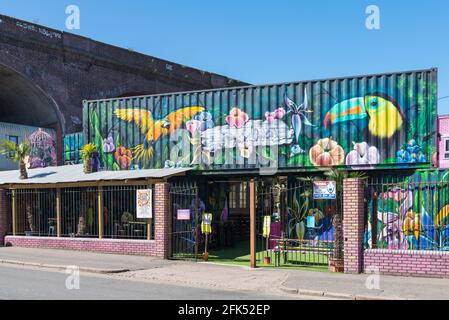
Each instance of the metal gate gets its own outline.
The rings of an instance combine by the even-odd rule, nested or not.
[[[282,181],[263,181],[258,183],[257,194],[256,224],[257,234],[257,259],[259,265],[269,264],[277,266],[328,265],[328,260],[332,257],[334,248],[334,217],[337,209],[336,200],[313,200],[313,180],[296,178]],[[269,228],[269,236],[266,235]]]
[[[197,260],[198,256],[198,244],[200,230],[199,228],[199,211],[201,206],[198,194],[198,188],[196,184],[191,182],[182,182],[178,183],[172,183],[170,187],[170,200],[172,221],[171,244],[171,259]]]

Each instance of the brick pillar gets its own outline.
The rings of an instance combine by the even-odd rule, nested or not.
[[[169,256],[169,243],[171,228],[171,223],[169,205],[169,183],[156,183],[154,190],[154,210],[155,238],[157,249],[157,256],[161,258],[167,259]]]
[[[4,246],[4,239],[7,234],[8,230],[8,207],[6,191],[5,189],[0,189],[0,246]]]
[[[344,273],[361,273],[363,268],[363,257],[364,227],[365,205],[364,197],[365,187],[364,181],[361,179],[345,179],[343,185],[343,211],[344,257]]]

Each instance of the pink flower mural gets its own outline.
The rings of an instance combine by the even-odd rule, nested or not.
[[[346,165],[350,166],[354,169],[357,168],[357,165],[362,166],[370,165],[374,165],[378,164],[380,160],[380,156],[379,152],[377,148],[373,146],[369,146],[365,141],[360,143],[354,143],[354,149],[347,154],[346,159]]]
[[[230,127],[242,128],[249,120],[249,116],[246,113],[239,109],[239,108],[236,107],[231,109],[230,114],[226,117],[226,121]]]

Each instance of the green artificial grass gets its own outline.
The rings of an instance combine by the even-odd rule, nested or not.
[[[257,250],[257,265],[260,267],[291,268],[295,269],[319,271],[323,272],[328,271],[328,258],[326,255],[314,253],[288,252],[288,261],[286,264],[283,259],[285,257],[281,255],[281,266],[277,267],[275,265],[275,253],[270,251],[269,255],[271,258],[271,262],[268,266],[263,263],[263,258],[266,253],[264,250]],[[240,241],[232,247],[216,250],[211,250],[209,253],[209,263],[229,264],[246,266],[250,266],[250,246],[249,241]]]

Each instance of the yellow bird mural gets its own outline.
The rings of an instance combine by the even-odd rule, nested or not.
[[[180,128],[183,124],[191,119],[196,114],[205,110],[205,108],[201,106],[191,106],[182,108],[170,113],[162,119],[154,120],[151,112],[143,109],[116,109],[114,112],[118,118],[129,123],[135,123],[146,136],[144,143],[136,146],[132,149],[133,153],[133,159],[139,159],[143,158],[145,162],[149,160],[153,157],[154,151],[154,145],[162,136],[171,134]]]
[[[352,98],[341,102],[333,106],[326,115],[324,122],[324,127],[326,128],[335,123],[368,118],[368,130],[371,135],[380,138],[390,138],[402,128],[406,118],[403,112],[395,101],[391,98],[381,93],[374,93],[362,97]]]

